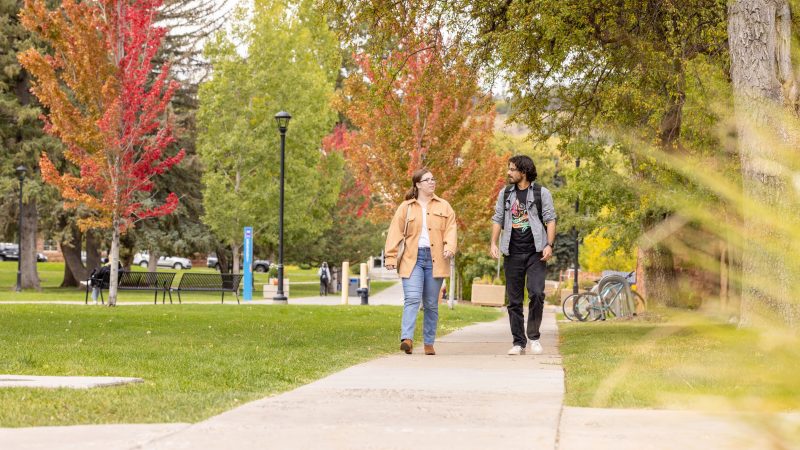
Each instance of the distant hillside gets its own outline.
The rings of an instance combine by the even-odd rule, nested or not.
[[[508,122],[509,115],[497,113],[495,120],[495,130],[508,134],[515,137],[526,137],[529,133],[529,129],[525,125],[517,124],[512,122]]]

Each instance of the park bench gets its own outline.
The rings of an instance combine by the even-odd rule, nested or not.
[[[154,291],[154,304],[157,304],[157,295],[160,290],[162,293],[162,304],[165,303],[166,294],[168,295],[172,304],[172,297],[170,291],[176,272],[147,272],[119,271],[118,276],[118,282],[117,286],[118,290],[150,290]],[[104,302],[102,291],[109,288],[109,280],[103,279],[97,279],[93,281],[99,284],[101,301]],[[86,281],[86,294],[85,303],[88,303],[88,297],[92,287],[92,279]]]
[[[238,303],[240,303],[238,295],[238,291],[242,280],[243,275],[239,274],[205,273],[183,273],[177,287],[172,289],[178,292],[179,304],[181,301],[181,291],[188,291],[221,292],[221,302],[224,303],[224,296],[225,292],[231,292],[235,294]]]

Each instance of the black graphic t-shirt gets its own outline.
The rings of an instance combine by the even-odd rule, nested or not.
[[[515,189],[514,199],[511,206],[511,236],[509,248],[509,253],[514,254],[528,253],[535,252],[535,244],[531,229],[531,223],[529,219],[526,205],[528,189],[523,190]]]

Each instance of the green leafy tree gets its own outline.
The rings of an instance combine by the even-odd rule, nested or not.
[[[612,233],[620,232],[619,239],[632,246],[632,236],[647,232],[673,214],[670,205],[660,204],[658,196],[643,196],[635,189],[637,180],[657,181],[671,188],[684,189],[686,181],[636,153],[636,147],[609,133],[621,130],[635,142],[655,143],[662,152],[672,154],[713,149],[719,145],[717,137],[706,132],[719,118],[714,110],[702,102],[708,87],[703,83],[724,73],[727,63],[726,0],[696,0],[681,2],[639,0],[629,1],[542,0],[535,2],[502,2],[453,0],[438,2],[423,0],[412,4],[402,3],[328,0],[323,2],[334,11],[343,37],[376,51],[412,31],[420,21],[462,35],[464,45],[472,51],[470,61],[478,66],[488,78],[502,73],[510,90],[512,119],[527,124],[534,139],[541,140],[558,135],[560,148],[567,157],[582,157],[582,170],[592,166],[604,166],[609,152],[622,154],[626,167],[621,172],[629,193],[611,198],[597,191],[583,192],[572,189],[572,196],[597,211],[604,207],[614,208]],[[671,303],[675,275],[673,258],[668,249],[657,244],[646,251],[645,285],[651,285],[655,302]],[[574,182],[571,189],[582,185]]]
[[[230,33],[218,33],[205,50],[213,68],[212,78],[200,87],[198,151],[205,169],[203,176],[205,213],[203,219],[219,240],[233,248],[233,263],[236,271],[244,226],[253,225],[255,239],[264,247],[276,249],[278,226],[280,141],[273,114],[284,109],[293,115],[287,132],[285,164],[285,241],[287,260],[291,261],[293,252],[300,252],[318,239],[330,225],[329,209],[336,201],[342,173],[330,169],[325,177],[319,177],[319,170],[325,169],[321,148],[322,138],[332,129],[336,116],[330,105],[341,60],[336,38],[309,2],[286,3],[268,0],[256,2],[251,20],[241,10],[236,17],[236,25]],[[237,44],[246,45],[248,57],[237,53]]]
[[[541,1],[534,5],[517,2],[486,7],[477,19],[484,34],[484,49],[499,60],[499,66],[509,74],[509,84],[514,100],[514,116],[531,128],[534,137],[542,139],[558,134],[562,151],[572,158],[581,158],[582,165],[569,184],[573,199],[597,213],[605,207],[613,211],[603,222],[609,223],[608,234],[630,249],[639,233],[650,231],[673,213],[671,205],[660,202],[658,196],[644,195],[636,189],[636,179],[660,180],[663,185],[678,188],[685,185],[680,178],[636,153],[636,141],[653,142],[663,153],[680,154],[697,147],[686,143],[717,145],[696,124],[714,120],[714,111],[696,100],[706,88],[695,80],[708,71],[722,72],[725,63],[726,21],[726,2],[717,0],[699,0],[686,2],[657,2]],[[658,243],[645,250],[643,286],[654,301],[666,304],[675,303],[675,262],[669,248]],[[635,143],[630,144],[607,131],[620,130]],[[526,23],[526,28],[516,28],[515,23]],[[593,228],[579,228],[584,235]]]

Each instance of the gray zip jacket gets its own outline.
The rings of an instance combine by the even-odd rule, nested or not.
[[[511,236],[511,208],[515,195],[513,192],[506,197],[505,187],[499,192],[492,221],[500,225],[502,229],[500,239],[500,250],[503,255],[508,255]],[[547,237],[545,225],[540,222],[537,209],[535,205],[533,189],[533,184],[527,189],[527,210],[536,252],[542,252],[547,242]],[[551,193],[547,188],[541,187],[542,216],[546,224],[557,219]]]

